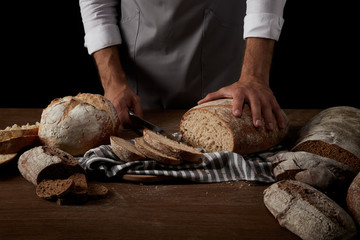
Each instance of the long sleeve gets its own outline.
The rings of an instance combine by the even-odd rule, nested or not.
[[[256,37],[267,38],[277,40],[279,39],[282,27],[284,22],[283,15],[283,11],[286,1],[287,0],[247,0],[247,4],[246,15],[244,19],[244,39],[250,37]]]
[[[116,45],[121,43],[121,37],[119,28],[118,23],[118,14],[117,10],[119,2],[118,0],[79,0],[80,9],[85,32],[85,47],[87,47],[89,55],[101,49],[109,46]]]

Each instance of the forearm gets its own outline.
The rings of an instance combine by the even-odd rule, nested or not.
[[[114,89],[122,86],[127,84],[126,76],[122,67],[119,55],[117,46],[112,46],[100,50],[94,53],[93,56],[95,60],[98,70],[102,85],[104,89],[105,93]]]
[[[275,40],[262,38],[246,38],[246,44],[240,80],[251,77],[251,78],[266,84],[269,87],[269,78],[270,72],[273,53],[274,50]]]

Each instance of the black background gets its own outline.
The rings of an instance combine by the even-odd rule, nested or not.
[[[103,93],[94,62],[83,45],[84,32],[81,19],[79,5],[77,0],[67,0],[65,1],[19,1],[7,1],[2,5],[1,24],[1,84],[0,107],[46,107],[52,99],[69,95],[75,95],[79,92]],[[288,0],[285,8],[284,15],[285,22],[280,39],[276,46],[270,82],[276,97],[283,108],[324,108],[340,105],[347,105],[360,108],[358,35],[359,29],[355,2],[349,4],[347,1],[308,1]]]

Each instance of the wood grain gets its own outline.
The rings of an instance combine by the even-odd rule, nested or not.
[[[159,183],[135,183],[122,180],[101,182],[111,191],[107,198],[77,206],[60,206],[54,203],[38,198],[35,193],[35,186],[25,180],[19,173],[16,166],[16,160],[0,168],[0,239],[7,239],[107,239],[299,239],[295,235],[280,226],[263,205],[263,191],[268,185],[256,184],[245,181],[208,184],[197,184],[176,180],[170,180]],[[31,123],[40,119],[41,109],[0,109],[0,129],[15,123],[21,124],[27,122]],[[162,111],[145,111],[144,118],[155,123],[169,131],[177,131],[179,119],[185,111],[181,110],[172,110]],[[314,115],[316,111],[300,110],[286,110],[291,120],[296,117],[296,122],[300,127],[310,117]],[[121,133],[130,137],[135,134],[128,130]],[[90,182],[100,182],[93,178]]]

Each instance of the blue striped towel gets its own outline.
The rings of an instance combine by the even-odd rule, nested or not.
[[[110,178],[116,176],[121,176],[125,174],[155,175],[158,176],[170,176],[189,180],[194,182],[209,183],[229,181],[247,180],[268,183],[276,182],[270,169],[271,163],[267,158],[272,155],[285,149],[281,146],[276,146],[268,151],[244,156],[231,152],[221,152],[203,153],[202,162],[198,163],[192,163],[177,165],[165,165],[150,159],[143,161],[126,162],[118,158],[114,153],[110,145],[103,145],[96,148],[92,149],[85,153],[83,157],[77,159],[86,172],[90,174],[99,174],[99,172]]]

